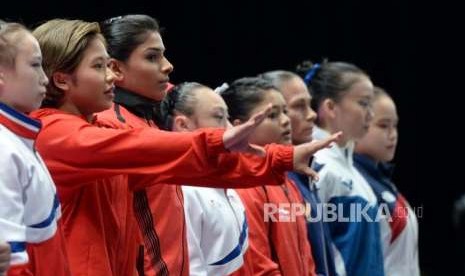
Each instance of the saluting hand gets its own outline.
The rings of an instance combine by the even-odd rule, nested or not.
[[[309,166],[310,157],[319,150],[327,147],[331,147],[331,143],[336,142],[342,136],[342,132],[338,132],[333,134],[327,138],[322,140],[316,140],[299,145],[294,147],[294,171],[299,173],[304,174],[316,181],[318,180],[318,174],[312,169]]]
[[[224,133],[223,137],[223,141],[225,148],[232,152],[244,152],[262,156],[266,154],[264,148],[259,146],[250,144],[249,141],[250,138],[257,126],[267,117],[271,110],[272,105],[270,103],[265,109],[255,114],[246,122],[242,124],[233,127],[229,127]]]
[[[263,147],[250,144],[249,140],[255,129],[268,115],[271,110],[271,103],[267,108],[262,111],[255,114],[246,122],[237,126],[229,127],[225,132],[223,136],[223,141],[225,148],[232,152],[243,152],[250,153],[262,156],[265,156],[266,152]],[[294,165],[293,171],[306,175],[315,180],[318,180],[318,176],[316,172],[309,167],[309,161],[312,155],[321,149],[331,146],[331,143],[336,142],[342,136],[342,132],[338,132],[322,140],[315,140],[310,142],[295,146],[294,147],[293,165]]]

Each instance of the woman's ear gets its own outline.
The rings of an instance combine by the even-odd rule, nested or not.
[[[173,131],[184,132],[188,132],[193,130],[193,127],[191,121],[187,116],[183,115],[175,115],[173,122]]]
[[[120,61],[117,60],[113,58],[110,58],[109,64],[109,68],[112,70],[116,77],[115,81],[118,82],[120,82],[124,80],[124,64]]]
[[[60,72],[56,72],[52,74],[52,80],[55,86],[60,89],[64,91],[66,91],[70,89],[70,85],[72,81],[72,78],[70,74]]]
[[[336,104],[334,101],[334,100],[327,98],[322,102],[321,109],[320,109],[322,112],[322,117],[334,119],[336,116]]]

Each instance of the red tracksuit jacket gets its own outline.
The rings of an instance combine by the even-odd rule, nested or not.
[[[167,184],[162,184],[154,186],[147,187],[144,192],[135,192],[135,205],[136,217],[140,225],[146,251],[145,275],[189,275],[189,264],[182,192],[180,187]],[[235,169],[243,174],[232,181],[224,182],[229,177],[221,175],[225,170],[220,170],[218,174],[210,176],[212,183],[199,181],[192,182],[193,179],[184,183],[188,183],[197,185],[217,187],[224,186],[236,187],[242,183],[250,186],[254,183],[262,183],[261,180],[270,181],[274,184],[278,183],[283,178],[278,169],[276,174],[260,174],[256,175],[245,172],[263,162],[256,157],[250,156],[242,157],[242,162],[247,166],[240,166]],[[113,108],[97,114],[101,121],[115,128],[127,129],[141,127],[158,127],[151,121],[147,121],[133,114],[122,106],[116,105]],[[140,179],[132,177],[128,181],[140,181]],[[228,162],[225,155],[223,161]]]
[[[41,120],[43,128],[37,139],[37,147],[44,159],[56,184],[62,204],[64,231],[72,275],[136,275],[136,262],[139,240],[137,228],[132,211],[132,190],[162,182],[178,184],[193,183],[194,180],[211,185],[216,184],[219,176],[224,177],[223,186],[251,186],[238,180],[246,175],[250,177],[257,175],[272,182],[277,179],[284,178],[283,171],[292,169],[292,148],[275,146],[268,150],[272,153],[258,162],[247,162],[235,155],[219,155],[226,152],[222,140],[224,130],[212,129],[190,133],[168,133],[145,127],[122,130],[112,129],[97,119],[91,124],[80,117],[54,109],[42,109],[30,115]],[[137,182],[129,182],[128,177],[137,176]],[[275,168],[274,173],[270,173],[270,168]]]
[[[269,275],[300,276],[315,275],[315,267],[311,252],[311,248],[307,238],[306,220],[304,214],[297,212],[293,212],[293,204],[303,204],[303,200],[295,184],[291,180],[287,179],[281,186],[263,186],[245,189],[236,189],[246,209],[246,214],[249,225],[249,248],[245,257],[246,261],[245,263],[252,266],[253,275]],[[233,275],[243,275],[241,269]],[[274,221],[269,217],[273,215]]]

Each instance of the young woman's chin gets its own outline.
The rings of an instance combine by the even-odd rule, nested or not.
[[[94,113],[98,113],[106,110],[110,108],[111,108],[113,101],[106,101],[108,102],[104,102],[97,106],[96,105],[95,111],[92,112]]]
[[[394,159],[395,153],[395,149],[391,150],[390,149],[383,152],[382,156],[382,160],[380,161],[385,162],[390,162]]]

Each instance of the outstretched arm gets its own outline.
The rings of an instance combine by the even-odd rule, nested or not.
[[[244,147],[244,141],[247,141],[252,129],[263,120],[265,112],[255,118],[245,127],[238,127],[231,130],[215,129],[207,129],[189,133],[178,133],[162,131],[148,127],[133,129],[115,129],[100,127],[91,124],[73,115],[61,113],[44,116],[40,118],[44,126],[37,140],[37,146],[45,160],[57,185],[78,186],[95,180],[120,174],[128,174],[151,175],[155,176],[155,182],[175,181],[180,174],[194,178],[204,176],[216,170],[221,154],[231,151],[248,151],[248,147]]]
[[[342,132],[337,132],[322,140],[316,140],[296,146],[295,145],[294,152],[294,166],[293,171],[297,172],[301,174],[304,174],[310,177],[316,181],[318,181],[318,176],[316,172],[308,166],[310,159],[317,151],[331,146],[332,143],[338,141],[342,135]]]

